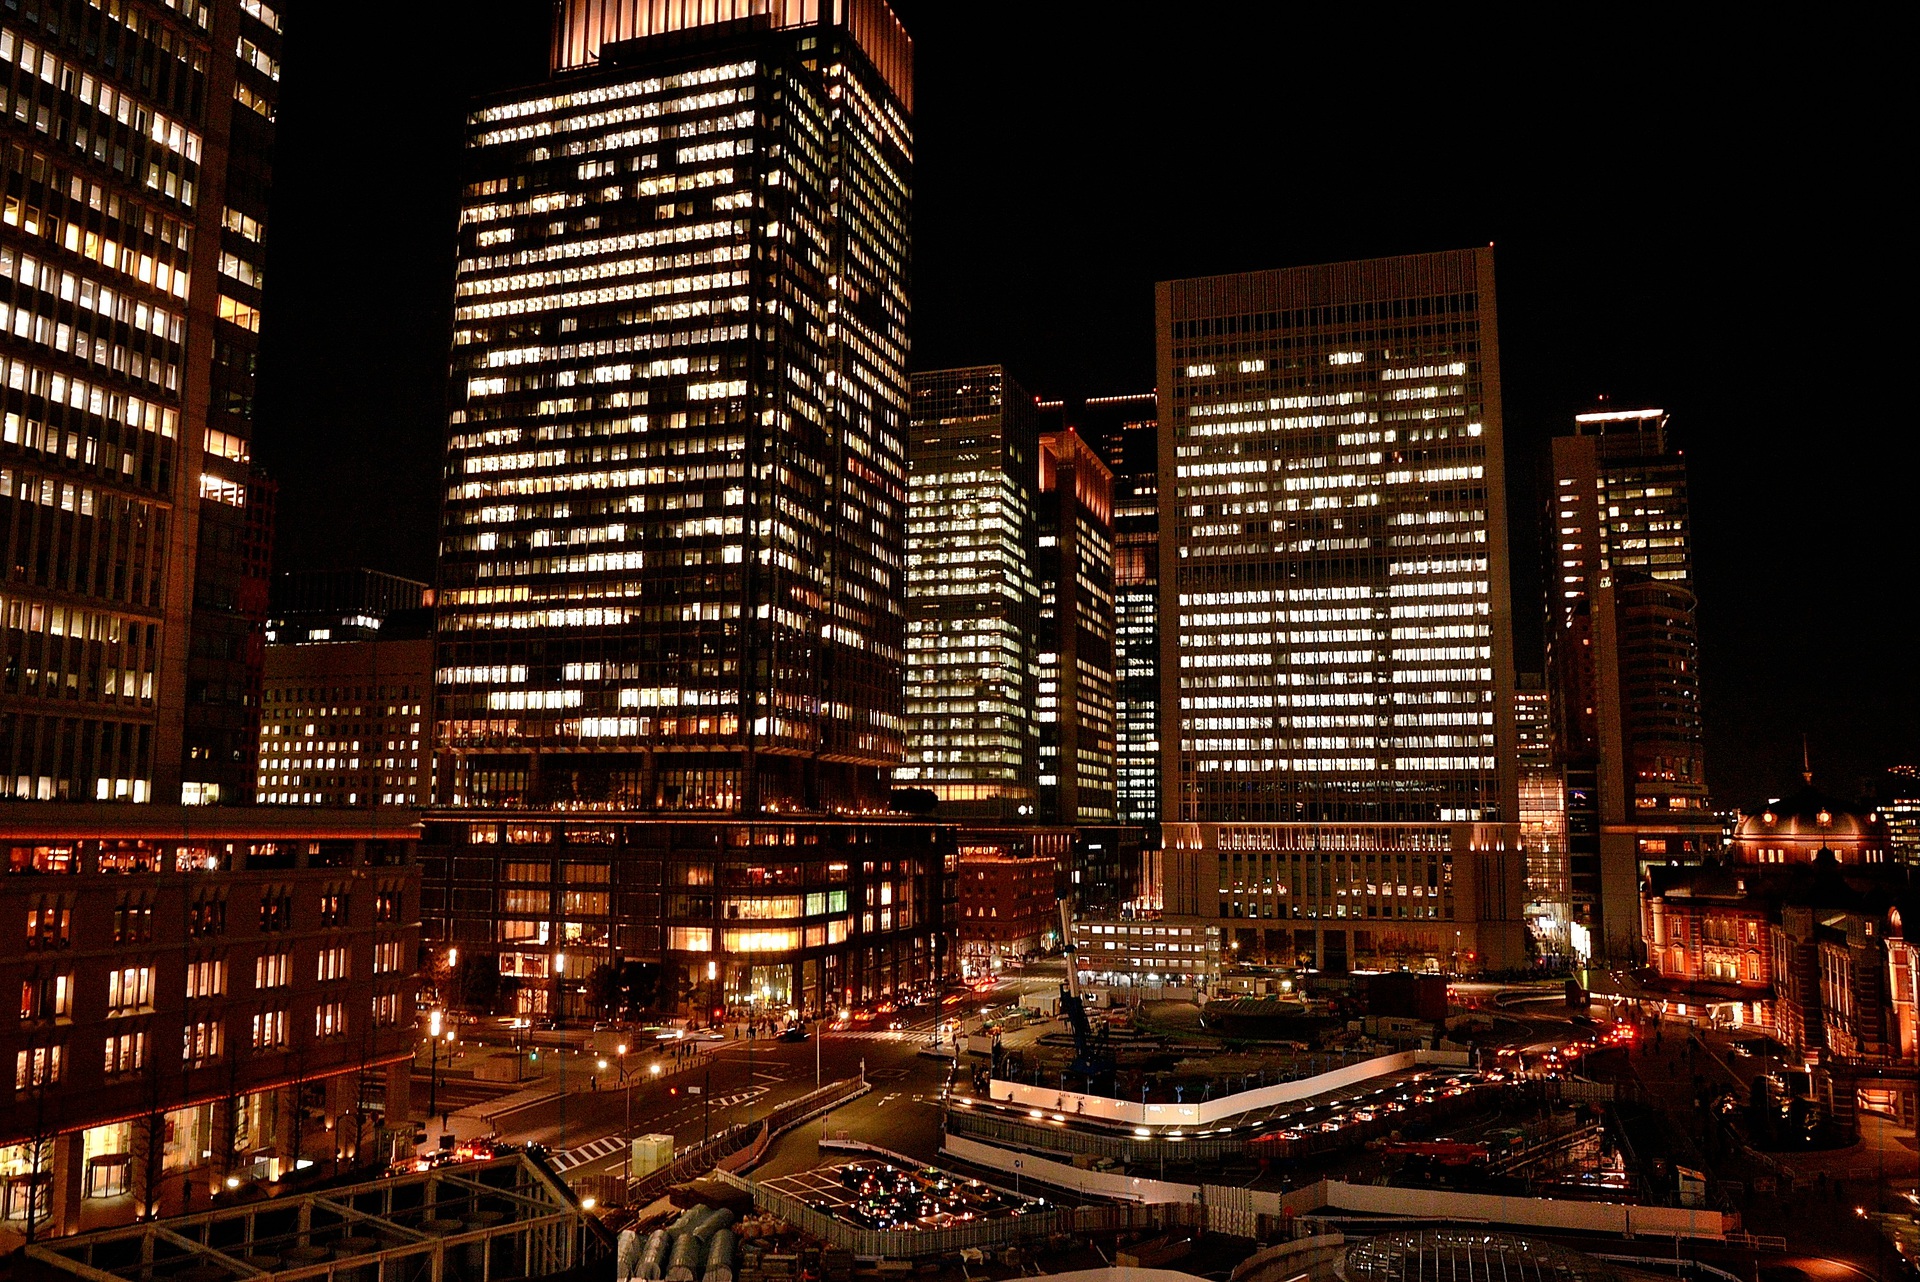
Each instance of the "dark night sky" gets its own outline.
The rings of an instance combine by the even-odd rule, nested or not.
[[[1544,442],[1597,396],[1667,408],[1691,458],[1711,777],[1719,800],[1743,804],[1787,786],[1807,734],[1821,781],[1846,793],[1888,762],[1920,758],[1920,650],[1897,602],[1912,596],[1918,474],[1911,415],[1892,395],[1913,368],[1906,344],[1871,319],[1908,295],[1910,231],[1893,198],[1905,152],[1889,122],[1904,118],[1892,32],[1736,29],[1607,26],[1493,32],[1467,19],[1408,29],[1383,10],[1350,27],[1304,26],[1290,6],[1206,5],[1234,20],[1194,21],[1189,6],[977,5],[899,0],[918,51],[914,365],[1002,361],[1047,395],[1150,389],[1154,280],[1495,242],[1521,668],[1538,666],[1537,498]],[[430,579],[442,442],[460,118],[467,94],[541,76],[548,8],[541,0],[402,0],[369,23],[364,6],[303,4],[289,20],[256,453],[280,482],[279,568],[362,564]]]

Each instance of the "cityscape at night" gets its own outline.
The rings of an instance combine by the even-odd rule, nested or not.
[[[0,1116],[0,1277],[138,1282],[471,1282],[553,1276],[623,1282],[1202,1282],[1920,1279],[1920,683],[1898,569],[1920,549],[1879,325],[1892,209],[1891,71],[1871,36],[1597,28],[1495,55],[1489,17],[1426,32],[1228,4],[1187,13],[903,0],[421,0],[376,11],[297,0],[0,0],[0,966],[23,993]]]

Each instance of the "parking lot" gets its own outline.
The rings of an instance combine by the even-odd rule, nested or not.
[[[1047,1205],[1044,1199],[1023,1198],[978,1181],[929,1167],[910,1170],[884,1161],[859,1161],[820,1167],[765,1181],[766,1187],[865,1229],[932,1230],[981,1220],[1020,1215]]]

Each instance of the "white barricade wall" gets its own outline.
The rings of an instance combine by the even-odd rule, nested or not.
[[[1147,1203],[1196,1201],[1199,1190],[1195,1186],[1083,1169],[1027,1154],[1013,1152],[961,1136],[947,1135],[942,1152],[965,1161],[1012,1175],[1017,1173],[1056,1187],[1118,1200]]]
[[[1051,1112],[1145,1126],[1205,1127],[1248,1110],[1294,1102],[1385,1074],[1423,1065],[1464,1067],[1471,1061],[1465,1052],[1419,1050],[1387,1054],[1310,1077],[1243,1092],[1201,1103],[1142,1103],[993,1079],[989,1085],[989,1096],[993,1100]]]

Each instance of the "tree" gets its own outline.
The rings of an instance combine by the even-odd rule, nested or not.
[[[624,994],[621,972],[616,965],[603,963],[592,970],[587,977],[585,985],[585,995],[589,1007],[598,1014],[610,1017],[622,1006]]]
[[[468,953],[462,956],[454,971],[452,987],[455,1001],[461,1008],[474,1013],[492,1013],[500,994],[500,977],[497,961],[490,956]]]
[[[589,1006],[595,1011],[607,1016],[638,1017],[654,1006],[659,978],[659,966],[631,960],[601,965],[589,973],[586,982],[586,995]]]
[[[938,796],[933,790],[922,788],[898,788],[891,791],[890,806],[893,811],[917,815],[927,815],[933,813],[938,804]]]

